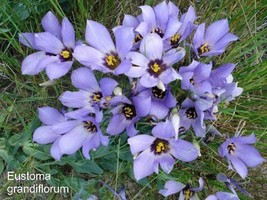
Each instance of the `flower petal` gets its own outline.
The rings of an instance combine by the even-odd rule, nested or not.
[[[60,152],[59,145],[58,146],[59,139],[57,139],[52,145],[50,151],[51,156],[56,160],[60,160],[63,154]]]
[[[207,27],[205,34],[205,41],[207,41],[210,46],[212,46],[216,44],[229,30],[229,26],[228,21],[227,19],[222,19],[224,20],[219,20],[213,23]]]
[[[152,34],[148,34],[142,41],[140,45],[140,52],[146,56],[149,60],[153,60],[160,59],[162,58],[163,48],[163,44],[162,40],[159,35],[155,33],[150,33]]]
[[[131,152],[133,155],[140,152],[145,150],[146,149],[150,148],[151,145],[155,139],[155,137],[148,135],[139,135],[132,137],[127,140],[129,145],[130,145],[130,148]]]
[[[121,58],[122,59],[126,57],[126,56],[130,51],[133,45],[133,41],[135,36],[134,35],[133,28],[127,27],[121,27],[117,29],[114,32],[116,44],[116,48],[118,53]]]
[[[123,26],[132,27],[134,28],[138,26],[139,22],[138,22],[137,18],[133,17],[135,16],[125,14],[124,17],[122,24]]]
[[[137,96],[133,97],[133,99],[132,99],[138,116],[143,117],[147,116],[150,110],[151,102],[151,97],[149,96],[145,96],[141,94],[143,93],[141,93]]]
[[[142,10],[142,15],[143,21],[147,23],[149,26],[150,27],[152,28],[153,26],[155,29],[156,25],[156,18],[153,8],[149,6],[145,5],[144,6],[140,6],[140,7]]]
[[[116,75],[119,75],[125,73],[129,71],[132,65],[131,64],[130,60],[128,59],[124,59],[120,64],[114,71],[115,76]]]
[[[198,156],[199,152],[198,151],[194,145],[184,140],[180,139],[176,140],[172,139],[171,141],[170,139],[171,150],[171,154],[178,159],[183,161],[185,162],[189,162],[195,160]]]
[[[86,159],[90,159],[89,151],[92,149],[95,149],[99,147],[100,143],[100,139],[99,135],[95,133],[95,134],[88,136],[84,142],[82,148],[82,152],[84,156]]]
[[[164,121],[166,122],[161,122],[156,125],[152,130],[152,133],[155,137],[167,140],[171,139],[170,138],[175,136],[175,132],[174,128],[172,124],[169,120]]]
[[[89,20],[87,20],[86,32],[85,34],[86,40],[90,46],[91,46],[104,53],[116,52],[115,46],[109,33],[105,26],[95,21]]]
[[[113,79],[109,78],[102,78],[100,81],[100,85],[101,91],[103,95],[104,96],[108,96],[112,95],[113,92],[115,88],[118,84],[118,82]]]
[[[197,28],[193,38],[193,43],[196,48],[201,47],[199,46],[203,45],[204,39],[205,27],[205,23],[201,23],[203,24],[200,24]]]
[[[240,144],[236,144],[236,148],[235,155],[236,156],[242,160],[247,166],[251,167],[255,167],[259,165],[260,164],[265,161],[257,150],[253,147],[249,145]]]
[[[87,68],[83,67],[82,67],[73,71],[71,77],[72,83],[75,87],[92,93],[100,91],[100,88],[98,83],[95,77],[95,76],[91,70]]]
[[[76,152],[79,148],[81,148],[86,138],[88,133],[87,134],[83,127],[84,126],[77,126],[70,131],[64,135],[59,139],[59,148],[62,154],[72,154]]]
[[[162,189],[158,192],[161,194],[166,197],[170,195],[175,194],[181,191],[185,186],[185,185],[179,182],[173,181],[174,180],[170,180],[166,182],[164,186],[164,189]]]
[[[63,105],[64,105],[70,108],[81,108],[91,103],[87,102],[89,101],[91,93],[84,91],[70,92],[72,91],[65,91],[59,98],[59,99]]]
[[[60,62],[61,61],[57,62],[51,64],[46,67],[46,73],[50,80],[58,79],[59,78],[63,76],[68,73],[68,72],[72,66],[73,62],[72,61]]]
[[[28,75],[35,75],[39,73],[40,72],[37,67],[38,63],[44,58],[47,57],[43,51],[39,51],[34,53],[28,56],[23,60],[21,70],[23,75],[27,74]]]
[[[159,162],[162,169],[165,173],[169,174],[173,168],[173,167],[175,163],[175,159],[169,154],[165,154],[161,156],[157,161]]]
[[[154,161],[155,157],[153,153],[149,150],[151,149],[146,149],[148,150],[143,151],[134,161],[133,165],[134,175],[137,181],[138,181],[143,178],[150,175],[154,172],[157,171],[157,167],[154,166]]]
[[[65,121],[65,119],[62,113],[60,113],[57,109],[50,107],[40,107],[42,108],[38,108],[38,116],[39,118],[42,122],[43,123],[47,125],[51,125],[61,122]]]
[[[48,32],[44,32],[40,33],[37,33],[34,35],[35,39],[35,41],[37,48],[48,53],[55,54],[59,54],[64,48],[64,47],[61,41],[55,36]]]
[[[145,87],[149,88],[153,87],[157,85],[159,81],[158,78],[154,78],[156,77],[149,75],[151,74],[147,73],[143,75],[140,80],[140,84]]]
[[[62,38],[64,45],[69,48],[74,48],[75,46],[75,33],[74,29],[72,25],[68,19],[69,18],[64,17],[62,21],[62,31],[61,29]]]
[[[60,39],[61,37],[61,26],[58,20],[54,14],[50,11],[42,18],[42,25],[45,31],[50,33],[54,35],[55,36]]]
[[[46,144],[54,142],[60,135],[56,134],[52,129],[50,126],[42,126],[38,128],[34,131],[33,137],[33,141],[34,141],[40,144]]]
[[[24,45],[30,48],[37,49],[38,49],[35,44],[34,33],[20,33],[19,36],[19,41]]]
[[[166,27],[169,17],[169,9],[167,4],[166,1],[164,1],[160,3],[155,6],[154,9],[155,14],[156,18],[157,25],[160,27],[157,27],[163,29],[163,32],[166,28]]]
[[[92,68],[93,70],[96,69],[92,67],[96,66],[99,68],[95,68],[99,70],[104,67],[102,63],[104,62],[103,59],[105,57],[104,54],[97,50],[91,47],[84,45],[80,45],[75,47],[73,55],[80,63],[86,66],[88,66]]]
[[[247,175],[248,171],[248,170],[246,166],[240,159],[233,156],[232,156],[230,160],[234,168],[239,175],[240,175],[244,180]]]
[[[152,116],[157,118],[158,120],[163,119],[166,117],[169,111],[169,108],[165,106],[163,102],[162,101],[152,100],[149,114]]]
[[[106,130],[107,133],[112,135],[116,135],[122,133],[129,124],[126,120],[123,114],[117,114],[112,117]],[[119,123],[119,127],[118,125]]]

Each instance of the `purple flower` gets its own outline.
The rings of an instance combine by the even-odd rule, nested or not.
[[[186,39],[193,31],[196,27],[193,23],[195,21],[196,15],[194,8],[191,5],[186,13],[185,13],[181,16],[180,21],[177,17],[173,17],[169,19],[168,26],[163,39],[165,40],[164,42],[166,46],[170,48],[174,48],[178,47],[180,43]]]
[[[251,145],[257,141],[253,132],[250,136],[235,136],[232,138],[227,139],[224,143],[221,144],[218,150],[221,157],[226,157],[228,161],[229,165],[229,169],[235,169],[240,176],[244,179],[247,175],[248,170],[247,167],[255,167],[262,163],[264,161],[265,161],[256,149]]]
[[[179,196],[179,200],[198,200],[197,192],[199,192],[203,189],[204,183],[204,182],[203,178],[199,178],[199,187],[197,188],[193,188],[191,185],[187,184],[185,185],[179,182],[178,182],[171,180],[167,181],[164,186],[164,189],[162,189],[158,192],[161,194],[166,197],[173,194],[180,193]]]
[[[84,65],[89,67],[93,70],[101,71],[105,73],[112,72],[116,75],[122,74],[126,72],[130,69],[131,65],[130,60],[125,58],[128,54],[132,47],[132,41],[134,40],[134,36],[133,29],[128,27],[123,27],[117,28],[114,32],[116,44],[114,44],[110,34],[106,28],[102,24],[88,19],[87,23],[85,36],[87,42],[91,47],[85,45],[77,46],[74,51],[74,56],[78,61]]]
[[[65,114],[70,117],[79,116],[84,116],[91,112],[95,112],[94,110],[96,107],[101,108],[106,108],[108,107],[113,96],[113,92],[118,83],[114,80],[110,78],[102,78],[99,83],[97,81],[92,71],[87,68],[83,67],[73,71],[71,76],[72,84],[80,90],[75,92],[68,91],[64,92],[59,98],[62,104],[70,108],[79,108],[78,110]]]
[[[163,38],[165,34],[165,32],[173,27],[174,23],[169,23],[170,18],[177,18],[178,16],[179,11],[178,7],[173,4],[174,3],[170,2],[163,1],[155,6],[153,8],[147,5],[141,6],[140,7],[142,11],[142,14],[137,17],[136,17],[129,15],[125,15],[123,21],[122,26],[128,27],[132,27],[134,30],[135,36],[133,42],[133,49],[138,49],[140,45],[140,43],[145,36],[150,33],[154,33],[158,34],[161,38]],[[178,25],[180,24],[178,21]]]
[[[235,194],[227,192],[216,192],[216,194],[214,195],[210,195],[204,200],[239,200],[238,196],[236,195],[238,194]]]
[[[193,49],[196,55],[199,56],[206,56],[210,57],[219,55],[223,53],[229,44],[230,42],[235,41],[239,38],[237,37],[231,33],[229,33],[229,26],[227,18],[222,20],[219,20],[215,22],[208,26],[206,30],[205,29],[205,23],[199,25],[193,38]]]
[[[174,157],[180,160],[185,162],[189,162],[197,158],[198,154],[198,150],[194,146],[194,145],[184,140],[180,139],[176,140],[174,139],[175,133],[172,123],[169,121],[158,123],[152,130],[152,136],[148,135],[140,135],[127,139],[130,146],[131,153],[134,155],[139,154],[134,161],[133,169],[135,178],[139,180],[143,178],[152,174],[153,172],[158,173],[158,170],[159,164],[165,173],[170,173],[174,165],[175,161]]]
[[[197,106],[195,102],[194,102],[188,98],[186,98],[183,102],[179,111],[180,121],[180,129],[179,127],[180,132],[183,132],[187,130],[192,126],[195,133],[197,137],[204,137],[206,133],[206,126],[204,122],[204,112]]]
[[[106,131],[107,133],[112,135],[116,135],[121,133],[126,129],[128,136],[133,136],[137,134],[138,132],[135,127],[135,122],[139,121],[140,117],[146,116],[148,114],[149,108],[148,108],[144,106],[137,106],[134,104],[127,98],[125,96],[121,95],[122,96],[118,96],[114,97],[111,103],[115,107],[110,111],[113,115],[108,126]]]
[[[138,95],[132,98],[136,105],[141,107],[144,106],[149,108],[149,115],[156,118],[157,119],[162,119],[166,117],[169,112],[169,109],[175,107],[176,105],[176,100],[174,96],[173,96],[171,92],[170,87],[167,87],[165,91],[156,86],[155,86],[151,88],[145,88],[139,84],[139,81],[137,84],[137,89]]]
[[[185,90],[189,90],[195,94],[199,96],[204,96],[212,93],[212,84],[207,80],[210,76],[212,67],[212,63],[208,64],[201,63],[194,60],[193,61],[189,66],[185,67],[180,67],[179,72],[179,73],[182,77],[181,86],[181,88]]]
[[[70,69],[72,65],[74,60],[73,55],[73,50],[75,46],[75,34],[73,26],[67,18],[63,18],[61,26],[57,19],[52,12],[48,12],[42,20],[42,24],[46,32],[38,33],[23,33],[19,35],[20,42],[27,46],[39,51],[30,55],[25,58],[22,63],[22,74],[35,75],[39,73],[45,69],[46,73],[50,80],[56,79],[61,77],[65,75]]]
[[[53,143],[51,147],[50,152],[53,158],[59,161],[63,154],[71,154],[75,153],[78,149],[82,147],[83,154],[85,158],[90,159],[89,150],[99,148],[100,144],[107,145],[109,140],[107,136],[103,136],[98,122],[94,118],[89,116],[82,119],[74,119],[74,120],[66,118],[64,115],[55,109],[50,107],[44,107],[39,109],[39,119],[46,125],[40,127],[36,129],[33,135],[33,140],[38,143],[43,144]]]
[[[181,79],[181,77],[172,67],[172,65],[178,62],[184,57],[185,53],[185,49],[171,50],[164,54],[163,47],[163,43],[161,38],[157,34],[153,33],[146,36],[142,41],[140,47],[140,53],[136,52],[132,52],[127,55],[132,60],[131,62],[133,65],[130,70],[125,74],[128,76],[134,78],[140,78],[140,84],[145,87],[149,88],[153,87],[157,85],[161,82],[167,84],[177,79]]]

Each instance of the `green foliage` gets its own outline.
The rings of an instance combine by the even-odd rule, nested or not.
[[[201,147],[202,156],[196,161],[189,164],[177,162],[171,174],[167,175],[161,172],[148,178],[135,183],[132,170],[132,158],[126,140],[126,135],[113,138],[109,147],[103,147],[91,153],[91,160],[84,160],[79,152],[71,156],[65,157],[60,161],[54,161],[50,156],[49,150],[50,146],[33,144],[32,139],[32,133],[40,125],[36,113],[37,107],[46,105],[60,107],[60,103],[56,100],[62,92],[70,88],[70,82],[68,78],[57,81],[52,87],[42,87],[38,85],[47,80],[45,74],[34,76],[22,76],[20,68],[23,58],[34,51],[21,45],[18,40],[18,34],[22,32],[41,32],[41,19],[48,10],[52,10],[60,20],[66,15],[75,26],[76,34],[79,39],[84,40],[84,31],[87,19],[92,19],[100,22],[111,28],[122,21],[124,13],[135,15],[139,14],[138,6],[144,3],[151,5],[156,5],[160,1],[99,0],[101,1],[85,0],[0,0],[0,43],[1,47],[0,58],[0,100],[1,104],[0,127],[1,132],[0,139],[0,198],[5,199],[7,186],[15,184],[7,180],[6,173],[11,170],[21,173],[50,173],[53,177],[45,184],[52,185],[65,185],[71,188],[71,193],[63,195],[49,194],[44,198],[53,199],[74,199],[81,198],[86,199],[90,194],[94,194],[103,199],[110,199],[114,198],[111,192],[102,185],[100,181],[105,182],[116,189],[122,184],[126,185],[126,192],[129,199],[164,199],[158,194],[158,189],[163,187],[166,180],[172,178],[182,182],[191,181],[193,185],[197,185],[199,176],[204,177],[206,184],[202,199],[218,189],[225,190],[225,186],[215,180],[216,173],[228,170],[225,161],[218,157],[217,148],[221,141],[213,141],[207,147],[201,141],[197,141]],[[235,62],[237,67],[234,73],[234,77],[244,89],[243,95],[228,105],[221,105],[219,117],[214,125],[223,133],[232,135],[240,121],[247,122],[242,132],[249,134],[254,131],[258,139],[257,147],[266,158],[267,126],[267,63],[266,58],[267,38],[266,17],[267,9],[265,0],[250,1],[246,0],[184,1],[175,1],[183,13],[189,7],[189,3],[195,7],[199,18],[197,23],[211,23],[217,19],[229,18],[231,31],[239,36],[240,40],[231,45],[225,54],[213,60],[216,66],[229,62]],[[266,197],[267,193],[266,189],[259,189],[263,183],[264,170],[266,175],[266,163],[261,171],[251,171],[246,188],[258,199]],[[24,194],[17,194],[13,199],[29,199]],[[140,127],[141,132],[151,131],[149,125]],[[226,174],[233,177],[235,173],[230,171]],[[247,199],[243,195],[240,199]],[[180,91],[176,91],[177,97]]]

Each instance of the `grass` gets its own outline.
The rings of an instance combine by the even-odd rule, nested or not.
[[[65,185],[71,187],[71,192],[67,196],[54,194],[40,195],[36,194],[31,197],[38,199],[77,199],[79,194],[83,198],[90,194],[94,194],[102,199],[115,199],[111,192],[98,181],[102,180],[117,190],[123,183],[126,187],[126,193],[129,199],[164,199],[158,193],[158,189],[162,187],[166,180],[171,177],[182,182],[186,182],[190,179],[193,185],[197,185],[197,180],[200,175],[205,178],[206,183],[204,192],[200,195],[200,199],[204,199],[208,195],[219,189],[224,190],[224,186],[214,180],[214,176],[218,172],[227,170],[226,162],[217,156],[217,147],[221,141],[213,142],[207,147],[200,142],[202,156],[195,162],[188,164],[177,162],[171,174],[167,175],[161,172],[139,183],[135,183],[132,172],[132,160],[126,140],[126,136],[112,138],[110,146],[92,153],[92,160],[88,161],[84,160],[79,152],[72,156],[65,157],[60,161],[54,161],[49,155],[49,145],[36,145],[31,140],[33,131],[40,125],[36,111],[38,107],[47,105],[60,108],[60,104],[57,100],[58,96],[64,91],[73,89],[68,78],[57,81],[55,85],[48,87],[40,87],[39,84],[47,80],[44,73],[34,76],[22,76],[20,67],[22,60],[33,51],[21,45],[18,40],[18,33],[23,32],[38,32],[42,31],[40,23],[41,19],[48,10],[52,10],[60,19],[64,16],[68,17],[74,25],[78,39],[84,40],[84,31],[87,18],[98,21],[111,28],[118,24],[122,21],[124,13],[135,15],[139,14],[138,6],[145,3],[153,5],[161,1],[100,0],[96,1],[90,0],[58,0],[33,1],[29,0],[1,0],[0,5],[0,82],[1,86],[0,145],[0,198],[5,199],[30,199],[27,195],[21,194],[11,197],[6,196],[6,190],[8,186],[17,184],[7,180],[7,171],[13,170],[19,173],[52,173],[52,179],[45,184],[54,185]],[[244,0],[184,1],[174,1],[181,9],[184,13],[191,4],[195,7],[198,15],[197,23],[205,22],[209,24],[216,20],[224,18],[229,18],[231,32],[239,36],[239,41],[232,44],[222,56],[213,59],[216,66],[229,62],[238,63],[234,73],[234,78],[244,90],[242,96],[228,104],[221,105],[218,121],[214,122],[216,127],[223,133],[233,134],[241,120],[246,123],[241,133],[248,134],[254,131],[258,139],[256,146],[264,157],[267,158],[267,65],[266,54],[267,40],[267,26],[266,21],[267,7],[265,0]],[[249,176],[246,180],[238,179],[247,190],[257,199],[264,199],[267,195],[266,185],[267,175],[267,167],[266,163],[259,167],[250,171]],[[228,176],[234,176],[235,172],[227,171]],[[240,199],[248,199],[247,197],[240,195]],[[173,196],[169,199],[177,199],[177,196]],[[140,127],[144,132],[147,128]],[[24,182],[20,184],[29,184]]]

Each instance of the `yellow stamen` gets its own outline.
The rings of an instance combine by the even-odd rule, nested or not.
[[[199,48],[199,53],[202,54],[210,51],[210,46],[209,48],[208,43],[206,43]]]
[[[186,190],[184,190],[185,200],[190,200],[191,195],[192,197],[192,192],[188,189]]]
[[[106,61],[109,66],[118,66],[119,62],[115,57],[116,56],[111,55],[109,55],[106,57]]]
[[[165,151],[165,145],[161,142],[159,142],[156,147],[156,152],[158,153],[162,153],[160,152]]]
[[[161,68],[159,64],[158,63],[154,63],[154,64],[150,66],[151,70],[156,73],[157,73],[162,70],[161,69]]]
[[[108,101],[110,101],[112,97],[111,96],[107,96],[106,99],[106,101],[110,102]]]
[[[95,101],[99,102],[101,99],[101,95],[99,94],[94,94],[93,97],[93,101]]]
[[[68,59],[70,56],[70,52],[66,50],[63,50],[60,54],[64,59]]]
[[[179,42],[180,38],[181,40],[181,35],[177,33],[171,37],[171,42],[175,44],[175,43]]]

